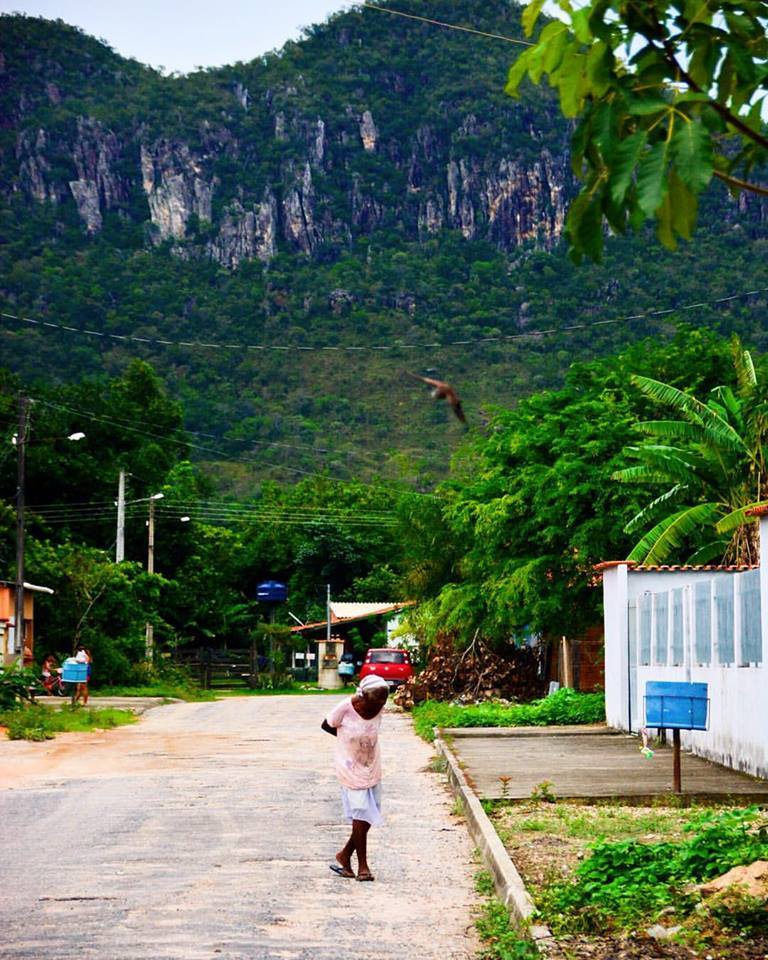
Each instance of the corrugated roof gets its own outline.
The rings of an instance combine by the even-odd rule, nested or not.
[[[406,601],[398,603],[341,603],[332,601],[330,605],[331,609],[331,625],[365,619],[371,616],[393,613],[415,604],[415,601]],[[292,627],[290,631],[295,632],[323,627],[328,624],[325,620]]]

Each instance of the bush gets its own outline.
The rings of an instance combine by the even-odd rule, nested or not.
[[[431,701],[415,706],[413,711],[414,727],[418,734],[428,741],[434,740],[433,727],[479,727],[574,725],[605,722],[604,693],[582,693],[569,689],[561,689],[550,696],[530,703],[508,706],[492,703],[461,705]]]
[[[22,667],[17,663],[8,668],[0,667],[0,710],[7,710],[25,701],[31,701],[35,691],[39,690],[39,682],[36,672],[31,668]]]

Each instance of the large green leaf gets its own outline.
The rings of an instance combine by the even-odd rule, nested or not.
[[[709,184],[712,177],[713,170],[711,141],[709,135],[700,122],[692,120],[686,122],[678,122],[672,140],[672,155],[677,173],[684,184],[696,195]]]
[[[667,180],[667,170],[669,159],[669,144],[665,141],[660,141],[644,154],[640,161],[637,176],[637,194],[639,207],[646,216],[652,217],[662,204]]]
[[[530,37],[532,34],[539,16],[543,8],[545,0],[532,0],[526,7],[522,14],[521,20],[526,37]]]
[[[624,199],[631,183],[634,171],[643,150],[647,142],[647,131],[640,130],[622,140],[613,152],[610,179],[610,194],[615,203],[621,203]]]

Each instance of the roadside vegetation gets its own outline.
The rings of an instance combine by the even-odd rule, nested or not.
[[[540,912],[540,918],[558,938],[563,937],[574,957],[609,957],[619,941],[657,938],[656,955],[676,957],[676,945],[709,951],[712,956],[762,957],[768,944],[768,911],[765,899],[733,887],[709,896],[702,894],[701,885],[726,873],[731,868],[768,858],[768,812],[756,806],[732,808],[693,805],[689,807],[660,802],[652,806],[626,806],[611,802],[592,805],[562,802],[514,804],[497,802],[485,805],[500,836],[522,874]],[[670,953],[663,952],[662,942],[670,944]]]
[[[475,926],[483,947],[478,954],[478,960],[536,960],[540,955],[534,944],[511,918],[507,908],[495,895],[492,878],[488,871],[482,870],[475,875],[475,888],[482,901],[477,910]]]
[[[570,689],[562,689],[550,696],[525,704],[507,705],[496,703],[471,704],[467,705],[430,701],[417,705],[413,711],[414,728],[421,737],[430,742],[434,740],[434,728],[471,727],[507,727],[596,724],[605,722],[604,693],[580,693]]]
[[[53,739],[57,733],[68,732],[90,732],[108,729],[136,722],[137,716],[130,711],[111,708],[90,708],[79,706],[65,705],[57,710],[40,704],[36,704],[0,711],[0,728],[5,728],[8,739],[39,741]]]

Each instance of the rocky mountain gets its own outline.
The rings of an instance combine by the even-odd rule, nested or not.
[[[508,251],[530,240],[549,248],[561,235],[569,186],[565,130],[541,95],[538,109],[503,98],[499,92],[511,56],[507,45],[396,21],[380,11],[341,14],[273,57],[185,78],[167,78],[121,58],[71,28],[31,19],[3,17],[1,76],[5,125],[2,161],[5,189],[40,203],[75,204],[85,234],[99,235],[108,216],[123,215],[147,225],[151,243],[170,242],[180,254],[207,256],[229,269],[246,260],[270,261],[280,249],[314,256],[382,229],[395,229],[414,240],[455,228],[467,239],[486,239]],[[463,4],[480,29],[519,33],[518,8],[503,1]],[[457,18],[462,4],[430,3],[430,15]]]
[[[25,376],[61,379],[119,369],[136,353],[155,364],[188,409],[190,425],[211,435],[232,459],[267,448],[277,469],[346,469],[356,475],[382,472],[427,481],[462,434],[436,407],[418,403],[402,371],[405,364],[458,379],[470,404],[511,401],[533,387],[556,382],[566,364],[660,327],[631,325],[517,342],[526,331],[570,325],[575,314],[618,313],[704,300],[742,278],[749,287],[765,240],[766,205],[714,195],[703,240],[674,258],[648,250],[645,238],[615,240],[604,266],[573,270],[559,244],[572,183],[568,157],[569,130],[550,95],[536,87],[514,102],[502,92],[514,45],[392,16],[383,11],[358,9],[337,15],[274,54],[243,64],[166,77],[63,23],[16,16],[0,17],[0,281],[7,363]],[[518,5],[504,0],[404,0],[394,7],[512,37],[520,36]],[[760,334],[752,306],[737,302],[726,323]],[[704,306],[694,320],[723,325],[722,313]],[[364,447],[370,452],[352,469],[348,461]],[[343,361],[323,350],[354,350]],[[39,324],[12,323],[25,312]],[[432,344],[417,355],[405,348]]]

